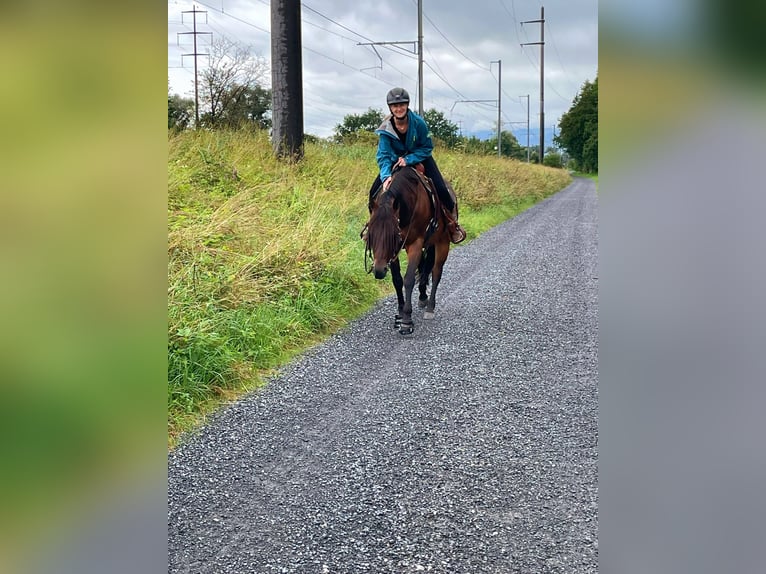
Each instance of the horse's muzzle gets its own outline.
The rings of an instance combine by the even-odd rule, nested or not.
[[[381,268],[375,267],[373,273],[374,271],[374,274],[375,278],[379,280],[385,278],[385,277],[387,273],[387,267],[383,267]]]

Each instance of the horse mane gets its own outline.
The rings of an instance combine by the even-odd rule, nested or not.
[[[392,192],[393,184],[387,191],[380,191],[377,206],[373,211],[369,220],[368,229],[369,244],[373,252],[388,259],[393,258],[401,246],[401,241],[397,216],[394,205],[396,198]]]
[[[414,196],[422,181],[414,168],[405,168],[397,171],[388,189],[380,192],[377,206],[373,211],[368,225],[369,243],[373,253],[381,254],[386,258],[392,258],[401,248],[401,241],[400,228],[408,225],[411,217],[412,201],[407,199]]]
[[[414,167],[407,167],[398,171],[391,184],[389,190],[396,198],[400,200],[399,211],[400,226],[403,227],[409,224],[412,208],[414,208],[414,198],[417,194],[418,188],[422,185],[422,181],[419,176]],[[409,201],[405,199],[406,195],[409,199]]]

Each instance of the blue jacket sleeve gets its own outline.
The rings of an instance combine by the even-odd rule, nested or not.
[[[408,146],[412,152],[405,157],[408,165],[418,163],[432,155],[433,147],[433,143],[429,133],[427,125],[423,119],[413,114],[412,119],[414,138],[414,142]]]
[[[378,147],[376,157],[380,172],[381,181],[385,181],[385,179],[391,176],[393,164],[397,161],[398,156],[393,149],[391,143],[392,138],[382,133],[379,137]]]

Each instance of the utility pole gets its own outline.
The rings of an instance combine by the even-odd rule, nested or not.
[[[412,53],[418,55],[418,115],[422,116],[424,112],[423,107],[423,42],[422,19],[423,15],[422,6],[422,0],[418,0],[418,41],[370,42],[356,44],[360,46],[372,46],[381,62],[381,70],[382,68],[382,59],[373,46],[384,45],[393,45],[398,47],[402,45],[413,45],[414,48]]]
[[[497,138],[498,144],[498,157],[501,157],[501,86],[502,64],[500,59],[496,61],[491,61],[490,64],[494,63],[498,63],[498,96],[497,103],[498,111],[497,128],[498,134]]]
[[[198,70],[197,57],[202,55],[207,56],[210,54],[197,52],[197,35],[208,34],[212,36],[212,32],[198,32],[196,25],[196,14],[207,14],[207,12],[198,10],[193,5],[193,10],[182,11],[182,23],[183,21],[183,14],[188,13],[193,13],[193,32],[180,32],[178,35],[192,34],[194,50],[192,54],[182,54],[182,63],[183,61],[183,56],[194,56],[194,77],[195,99],[195,129],[197,129],[199,125],[199,108],[198,85]]]
[[[541,23],[541,38],[540,42],[535,42],[523,43],[520,45],[540,45],[540,137],[539,160],[542,164],[544,153],[544,65],[544,9],[541,5],[541,15],[539,20],[534,20],[521,22],[522,26],[525,23]]]
[[[423,107],[424,98],[423,89],[423,15],[422,0],[418,0],[418,85],[418,114],[422,117],[424,112]]]
[[[453,104],[450,110],[451,114],[454,109],[455,105],[462,102],[471,103],[493,103],[499,106],[499,100],[492,100],[484,99],[478,100],[456,100]],[[498,138],[498,144],[501,143]],[[500,149],[499,144],[497,149]]]
[[[275,154],[281,158],[288,158],[294,161],[303,158],[303,113],[302,80],[301,0],[271,0],[271,9],[272,97],[273,101],[272,120],[272,142]]]
[[[526,120],[527,140],[526,146],[527,154],[527,163],[531,162],[530,161],[530,144],[529,140],[530,130],[530,95],[520,96],[520,98],[526,97],[527,101],[527,122]]]

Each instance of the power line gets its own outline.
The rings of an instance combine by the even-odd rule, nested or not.
[[[341,28],[356,35],[365,40],[372,42],[373,40],[345,26],[314,9],[304,3],[303,7],[312,12],[327,20]]]
[[[477,63],[465,54],[456,46],[452,42],[434,23],[424,12],[424,15],[427,20],[449,45],[468,61],[480,69],[487,71],[490,69]]]
[[[546,22],[550,38],[555,52],[559,62],[561,66],[562,71],[566,77],[570,84],[570,87],[575,87],[575,92],[578,87],[575,86],[565,68],[556,44],[553,34],[551,26],[549,22]]]
[[[225,11],[221,8],[217,8],[199,0],[199,3],[227,17],[254,28],[260,31],[270,35],[271,32],[244,19]],[[309,46],[303,45],[303,49],[312,52],[329,60],[342,65],[357,72],[362,73],[377,80],[374,76],[364,73],[364,71],[349,65],[335,58],[317,50],[307,47]],[[362,38],[366,38],[364,35],[360,34],[328,17],[314,9],[304,4],[303,7],[346,30]],[[321,28],[327,32],[351,41],[355,41],[333,31]],[[387,62],[392,69],[411,80],[409,77],[396,67]],[[306,20],[302,19],[303,22],[312,25],[316,25]],[[263,4],[268,6],[270,3],[259,0]]]
[[[427,62],[425,62],[425,65],[443,82],[449,87],[458,95],[461,97],[465,97],[453,86],[443,77]]]
[[[355,42],[357,38],[369,40],[367,36],[343,24],[339,19],[326,15],[310,6],[303,5],[305,13],[302,22],[327,34],[332,34],[345,42]],[[364,54],[361,61],[358,57],[354,58],[356,66],[348,63],[350,50],[347,45],[339,42],[335,46],[323,44],[323,48],[315,49],[303,44],[303,49],[308,52],[371,78],[383,84],[389,84],[386,80],[381,78],[391,77],[391,74],[368,73],[358,64],[364,64]],[[459,97],[465,99],[464,95],[448,78],[450,66],[441,67],[433,51],[428,48],[429,60],[426,64],[429,69],[444,86]],[[425,14],[427,20],[435,32],[458,54],[472,65],[491,74],[497,80],[492,68],[483,66],[475,61],[444,33],[432,19]],[[199,4],[238,22],[267,34],[272,34],[269,30],[246,19],[225,11],[223,0],[218,7],[212,6],[213,0],[198,0]],[[514,0],[511,0],[511,7],[503,0],[498,0],[514,24],[514,33],[517,39],[520,37],[519,26],[515,10]],[[436,88],[433,93],[437,96],[436,100],[429,98],[437,109],[447,110],[450,106],[440,104],[449,92]],[[379,59],[388,64],[392,70],[410,82],[414,82],[413,78],[403,72],[391,63],[392,59],[386,60],[385,54]],[[401,49],[385,48],[391,52],[414,59],[414,55]],[[484,112],[489,106],[478,104],[473,107],[481,118],[487,117]],[[517,98],[513,97],[500,85],[502,96],[523,105]],[[532,65],[537,67],[530,57],[530,51],[521,49]],[[562,100],[569,101],[559,94],[554,87],[549,87]],[[271,6],[267,0],[257,0],[265,6]],[[324,25],[316,19],[321,18],[331,25]],[[335,26],[346,33],[336,31],[331,28]],[[561,58],[554,44],[560,62]],[[213,26],[214,31],[219,29]],[[418,0],[412,0],[414,4]]]
[[[519,23],[516,17],[515,10],[515,6],[513,0],[511,1],[513,12],[509,11],[503,0],[498,0],[503,7],[513,20],[515,25],[514,30],[518,44],[521,44],[521,40],[520,40],[517,27]]]
[[[267,34],[271,34],[270,30],[267,30],[250,22],[236,16],[232,14],[224,12],[223,9],[219,9],[203,2],[199,0],[194,0],[198,3],[210,9],[225,15],[226,16]]]

